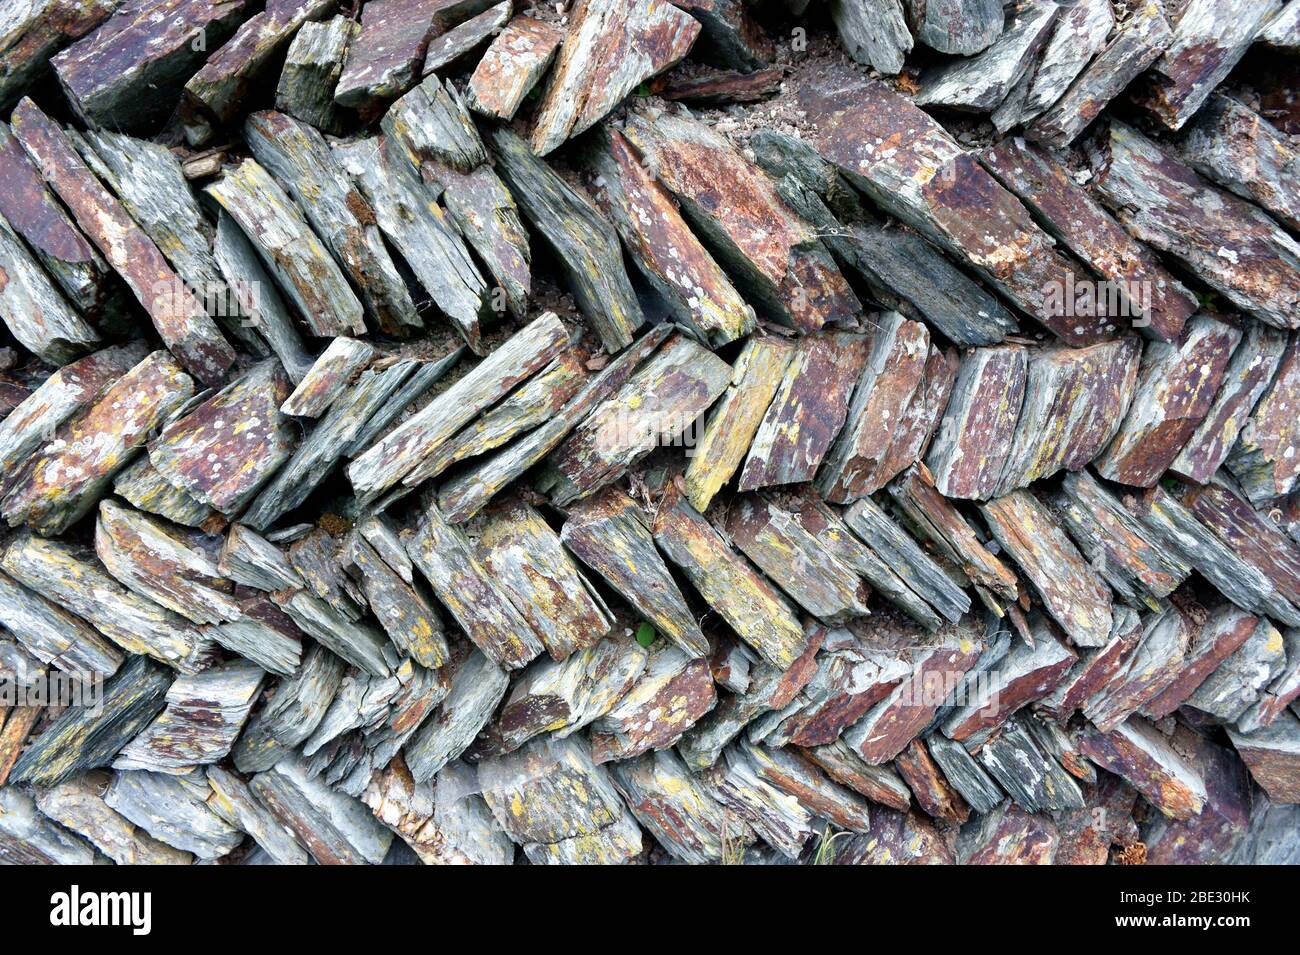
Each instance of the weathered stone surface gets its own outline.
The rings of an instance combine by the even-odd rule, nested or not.
[[[884,314],[872,335],[871,348],[861,377],[855,386],[845,426],[817,473],[817,490],[829,501],[845,503],[876,491],[895,475],[884,468],[890,457],[897,430],[912,403],[919,388],[923,388],[929,350],[929,333],[923,324],[905,319],[897,311]]]
[[[625,384],[637,369],[673,332],[667,323],[661,323],[647,332],[591,380],[547,423],[488,458],[484,462],[445,484],[439,495],[439,503],[451,521],[462,521],[472,516],[507,484],[548,455],[590,411]]]
[[[516,16],[499,32],[477,65],[469,81],[466,94],[467,105],[477,112],[503,120],[511,120],[525,99],[546,72],[565,34],[557,25],[528,16]]]
[[[1004,467],[1014,445],[1015,428],[1023,401],[1027,380],[1028,352],[1021,346],[1012,345],[977,349],[968,354],[961,364],[935,438],[924,461],[934,477],[935,487],[946,497],[981,499],[990,497],[996,492]]]
[[[364,501],[375,499],[405,477],[468,422],[549,362],[568,342],[568,334],[563,324],[554,313],[546,313],[518,332],[454,385],[371,446],[348,466],[347,473],[359,498]]]
[[[77,226],[46,183],[40,171],[6,124],[0,123],[0,197],[0,214],[13,232],[22,237],[30,251],[41,263],[71,304],[85,316],[101,323],[115,318],[123,303],[120,289],[108,264]]]
[[[243,22],[230,40],[217,49],[199,71],[186,81],[182,106],[186,137],[192,146],[204,145],[220,128],[231,125],[256,86],[260,84],[269,68],[289,44],[304,22],[321,20],[334,12],[337,0],[271,0],[265,9]]]
[[[1032,120],[1058,101],[1093,58],[1105,45],[1115,25],[1115,17],[1110,0],[1085,0],[1079,3],[1063,6],[1051,29],[1051,33],[1030,68],[993,113],[992,120],[1000,133]]]
[[[1285,713],[1269,726],[1247,734],[1229,727],[1228,735],[1239,755],[1245,763],[1252,777],[1275,803],[1300,803],[1300,776],[1297,772],[1297,762],[1300,758],[1300,719],[1289,713]]]
[[[533,864],[619,864],[641,851],[641,835],[604,769],[594,764],[586,744],[576,737],[562,740],[551,738],[536,740],[516,753],[486,760],[478,766],[482,794],[500,828],[521,847]]]
[[[1213,90],[1229,73],[1246,51],[1260,26],[1279,9],[1279,0],[1190,0],[1173,16],[1173,37],[1134,98],[1169,129],[1180,129],[1202,105]]]
[[[687,732],[676,749],[691,770],[699,773],[715,765],[725,747],[759,716],[784,710],[808,684],[818,670],[816,658],[825,637],[825,630],[814,626],[809,633],[809,646],[795,664],[784,672],[759,661],[746,688],[742,691],[719,695],[717,706]]]
[[[1007,8],[1008,18],[1004,29],[994,42],[977,55],[950,61],[923,77],[921,88],[915,97],[915,103],[984,112],[992,111],[1007,97],[1031,68],[1039,52],[1047,42],[1058,11],[1056,4],[1037,0],[1022,0]]]
[[[193,856],[157,840],[110,807],[103,798],[111,780],[110,775],[102,772],[91,772],[50,788],[35,792],[36,805],[44,815],[85,839],[118,865],[187,865],[193,863]]]
[[[229,515],[239,512],[290,455],[295,437],[291,424],[280,408],[289,395],[289,384],[277,361],[270,360],[260,363],[190,413],[170,423],[149,446],[149,459],[165,478],[203,502]]]
[[[713,498],[730,479],[740,464],[764,416],[784,377],[785,371],[795,351],[795,346],[783,339],[768,336],[749,339],[734,364],[732,381],[709,416],[684,475],[688,496],[693,506],[701,512],[707,511]]]
[[[723,859],[725,840],[737,837],[735,822],[729,834],[725,810],[695,776],[691,774],[673,750],[668,749],[610,765],[611,779],[632,813],[646,830],[678,860],[693,864],[717,863]]]
[[[806,336],[798,341],[781,382],[756,432],[737,483],[740,491],[812,480],[844,424],[855,387],[868,360],[871,343],[866,336],[853,333],[833,332]]]
[[[1243,497],[1225,482],[1217,481],[1202,488],[1188,489],[1182,496],[1183,502],[1203,525],[1207,526],[1243,560],[1266,575],[1282,596],[1292,603],[1300,602],[1300,548],[1269,519],[1253,509]]]
[[[1027,136],[1056,147],[1068,146],[1129,83],[1160,57],[1174,36],[1160,0],[1142,0],[1119,25],[1102,50],[1083,70],[1060,98],[1028,127]]]
[[[640,0],[612,0],[596,3],[585,0],[575,9],[536,115],[529,143],[535,155],[546,155],[567,139],[588,130],[619,104],[639,84],[672,66],[686,55],[700,31],[700,23],[671,4]]]
[[[198,500],[186,491],[172,484],[153,465],[147,455],[142,455],[115,476],[113,491],[137,508],[164,517],[174,522],[195,528],[218,525],[222,519],[213,508]]]
[[[95,402],[60,426],[42,448],[30,456],[21,472],[12,478],[0,508],[11,527],[24,522],[42,534],[57,534],[89,512],[106,492],[115,474],[129,462],[153,430],[193,394],[193,383],[167,352],[160,351],[150,354],[101,392]]]
[[[609,633],[614,621],[610,611],[564,549],[560,538],[537,510],[519,498],[512,498],[489,510],[478,535],[477,552],[483,566],[533,626],[553,659],[562,661],[578,650],[593,646]]]
[[[630,467],[657,447],[672,446],[723,392],[734,375],[731,367],[685,335],[674,335],[622,387],[593,411],[548,459],[552,474],[539,487],[548,491],[557,505],[563,506],[621,478]]]
[[[580,193],[529,152],[525,143],[507,129],[494,129],[489,134],[498,170],[527,218],[555,251],[558,265],[564,271],[580,307],[610,353],[618,352],[632,342],[633,334],[645,321],[622,262],[617,234],[584,194]]]
[[[121,748],[151,721],[164,706],[166,691],[173,678],[170,670],[141,656],[132,655],[104,685],[101,708],[70,707],[28,746],[13,766],[10,780],[15,783],[28,782],[40,785],[55,785],[94,767],[106,765]]]
[[[51,57],[71,43],[90,33],[111,16],[123,0],[43,0],[17,6],[7,14],[0,40],[0,112],[7,113],[22,95],[37,82],[49,76]]]
[[[5,220],[0,216],[0,274],[4,281],[0,288],[0,318],[15,340],[36,355],[53,364],[70,361],[90,350],[100,343],[100,337],[92,326],[80,317]]]
[[[365,329],[363,306],[350,287],[342,271],[308,224],[302,212],[265,169],[254,160],[248,159],[236,167],[227,170],[219,181],[207,187],[207,191],[239,226],[312,333],[321,336],[362,333]]]
[[[289,46],[282,71],[276,87],[275,108],[327,133],[339,132],[342,124],[342,110],[334,103],[334,93],[343,70],[349,44],[361,28],[356,21],[343,16],[336,16],[322,23],[304,22]]]
[[[1141,346],[1136,338],[1128,338],[1076,349],[1047,347],[1030,353],[1024,396],[1011,449],[1002,472],[998,493],[1004,494],[1062,470],[1079,471],[1111,442],[1123,423],[1138,383]]]
[[[775,45],[743,0],[671,0],[675,6],[690,13],[702,26],[695,52],[707,62],[719,62],[739,70],[756,70],[768,64],[775,57]]]
[[[806,648],[806,638],[792,607],[783,596],[740,555],[735,552],[718,532],[670,484],[657,506],[652,529],[657,544],[673,563],[679,567],[697,590],[739,637],[751,646],[771,665],[783,670],[791,666]]]
[[[1148,863],[1160,865],[1217,863],[1225,861],[1251,823],[1252,803],[1264,800],[1253,800],[1247,771],[1230,748],[1218,744],[1179,724],[1169,742],[1194,768],[1204,781],[1207,796],[1201,813],[1186,820],[1176,820],[1161,816],[1150,825],[1142,838],[1148,849]]]
[[[0,559],[0,564],[15,580],[81,618],[128,653],[146,654],[185,673],[195,673],[210,663],[212,643],[179,616],[121,586],[107,574],[91,552],[76,545],[23,533],[11,541]]]
[[[866,603],[871,591],[859,576],[864,549],[837,517],[807,499],[777,499],[748,494],[733,501],[727,510],[724,530],[734,543],[755,564],[805,610],[827,623],[838,623],[851,617],[868,615]],[[868,552],[865,559],[878,563],[878,559]]]
[[[1256,405],[1227,461],[1227,467],[1237,479],[1253,504],[1260,506],[1293,490],[1300,472],[1300,417],[1295,413],[1300,398],[1300,337],[1293,335],[1271,384]]]
[[[959,833],[956,853],[957,861],[964,865],[1049,865],[1053,863],[1060,844],[1059,832],[1051,817],[1045,814],[1029,814],[1009,799],[992,812],[966,824]]]
[[[1224,372],[1223,381],[1210,409],[1169,467],[1170,472],[1196,484],[1208,484],[1234,448],[1260,398],[1272,382],[1285,354],[1287,335],[1262,323],[1251,322]]]
[[[295,757],[282,760],[272,768],[253,777],[250,787],[259,800],[311,855],[320,865],[378,864],[384,860],[394,835],[378,822],[360,801],[331,787],[323,779],[310,777],[301,759]]]
[[[1158,145],[1123,123],[1112,121],[1091,147],[1096,189],[1102,199],[1134,237],[1171,256],[1238,307],[1277,328],[1300,327],[1300,246],[1263,211],[1234,195],[1212,186]]]
[[[1151,615],[1144,624],[1139,640],[1122,665],[1082,706],[1083,712],[1100,732],[1108,733],[1137,711],[1153,701],[1173,685],[1188,665],[1188,652],[1197,633],[1197,625],[1179,609],[1171,607],[1162,613]]]
[[[1215,93],[1179,143],[1179,155],[1199,173],[1215,181],[1237,195],[1257,203],[1294,231],[1300,225],[1300,159],[1295,148],[1283,134],[1259,115],[1235,99]]]
[[[183,83],[205,61],[208,48],[221,45],[245,17],[245,0],[126,0],[106,23],[53,57],[50,62],[72,106],[86,125],[132,132],[149,132],[163,121],[176,105]]]
[[[236,660],[176,680],[167,691],[167,708],[116,756],[112,765],[119,770],[145,770],[185,775],[192,766],[215,763],[226,756],[248,717],[266,674],[261,668],[247,661]]]
[[[1060,289],[1071,306],[1096,304],[1117,319],[1129,319],[1133,327],[1164,340],[1176,339],[1197,305],[1195,297],[1165,268],[1151,251],[1136,241],[1060,164],[1042,150],[1014,137],[981,154],[981,161],[1005,186],[1023,201],[1052,236],[1111,284],[1107,296],[1082,294],[1085,290]],[[1072,9],[1086,8],[1084,3]]]
[[[917,737],[895,760],[894,764],[899,774],[910,788],[920,808],[935,819],[948,824],[959,825],[969,818],[970,808],[953,788],[930,755],[924,741]]]
[[[414,535],[405,543],[411,558],[430,583],[439,599],[458,621],[474,644],[496,664],[506,669],[519,669],[542,652],[544,647],[536,633],[499,587],[474,553],[469,541],[460,530],[446,523],[436,504],[429,502],[421,509],[419,523]]]
[[[1004,16],[1001,5],[993,0],[960,0],[948,3],[934,3],[923,0],[904,0],[909,24],[917,41],[939,52],[963,56],[969,56],[987,48],[1003,32]]]
[[[320,417],[336,396],[350,385],[376,354],[375,348],[366,342],[340,335],[333,339],[312,365],[279,409],[283,414],[301,417]]]
[[[673,745],[714,707],[717,697],[707,660],[693,659],[667,641],[657,641],[651,647],[645,669],[626,693],[621,696],[608,711],[593,722],[590,735],[593,759],[599,764],[633,758],[652,750],[661,751]]]
[[[1089,566],[1049,511],[1030,491],[1014,491],[981,506],[981,510],[995,538],[1019,566],[1039,595],[1048,611],[1075,644],[1082,647],[1102,646],[1110,635],[1112,597],[1108,587],[1095,570]]]
[[[1121,598],[1137,606],[1144,604],[1157,613],[1161,608],[1160,600],[1170,594],[1190,573],[1191,568],[1182,557],[1161,545],[1159,539],[1134,516],[1114,494],[1085,470],[1068,474],[1061,483],[1061,491],[1050,499],[1066,529],[1087,560]]]
[[[708,655],[708,644],[685,600],[655,547],[650,527],[650,517],[622,490],[609,488],[594,495],[572,509],[560,533],[564,545],[652,622],[657,631],[693,658]]]
[[[1075,653],[1063,644],[1045,621],[1036,618],[1031,624],[1034,638],[1033,646],[1022,640],[1015,640],[1008,654],[988,675],[977,681],[973,693],[946,718],[942,726],[943,733],[951,739],[971,745],[985,738],[1019,710],[1052,692],[1065,678],[1077,659]]]
[[[1211,410],[1233,353],[1241,338],[1240,330],[1204,313],[1191,320],[1179,340],[1172,342],[1150,341],[1145,350],[1134,395],[1118,433],[1095,461],[1097,471],[1103,478],[1138,487],[1151,487],[1173,462]]]
[[[311,645],[304,654],[302,662],[293,675],[277,683],[269,701],[255,713],[236,743],[232,753],[233,763],[243,773],[261,772],[270,768],[308,739],[324,717],[342,682],[346,663],[323,646]]]
[[[349,46],[346,61],[334,93],[334,99],[339,105],[363,109],[375,108],[401,95],[417,83],[430,39],[436,30],[435,17],[441,7],[446,6],[445,0],[378,0],[362,9],[359,31]]]
[[[1250,628],[1242,627],[1247,633],[1246,640],[1238,641],[1235,651],[1229,655],[1204,679],[1187,700],[1187,705],[1225,723],[1235,722],[1258,700],[1265,689],[1284,669],[1286,648],[1282,634],[1266,619],[1260,619]]]
[[[922,602],[919,607],[911,596],[901,595],[883,582],[865,574],[880,593],[901,606],[918,621],[931,628],[939,625],[939,616],[953,623],[962,618],[970,608],[970,599],[962,587],[949,576],[947,570],[934,561],[925,550],[893,521],[890,516],[869,498],[863,498],[852,505],[843,514],[844,521],[863,543],[891,569],[908,591]]]
[[[1074,346],[1114,337],[1115,323],[1091,310],[1090,317],[1061,315],[1052,290],[1079,286],[1084,277],[1075,263],[1055,250],[1049,236],[1035,224],[1028,211],[933,120],[912,103],[879,82],[835,75],[807,85],[799,93],[800,106],[819,121],[810,139],[817,150],[876,203],[964,261],[1008,299]]]
[[[234,360],[234,352],[191,291],[185,288],[156,245],[80,159],[66,134],[26,98],[15,110],[12,119],[14,134],[48,182],[112,267],[120,274],[150,316],[160,336],[186,368],[205,384],[216,385]]]
[[[714,348],[753,332],[756,323],[752,308],[742,299],[724,273],[687,226],[667,190],[657,182],[624,137],[613,129],[590,150],[588,161],[594,199],[615,226],[639,268],[669,306],[674,316]]]
[[[1138,717],[1132,717],[1107,734],[1095,729],[1086,730],[1081,740],[1082,751],[1100,766],[1124,778],[1161,812],[1174,819],[1187,819],[1201,812],[1207,797],[1205,783],[1195,767],[1176,751],[1164,737],[1150,724]]]
[[[1241,558],[1217,535],[1163,487],[1157,486],[1131,506],[1160,544],[1207,579],[1227,598],[1244,609],[1267,614],[1287,626],[1300,626],[1300,610],[1280,593],[1268,576]]]
[[[742,287],[763,309],[781,322],[808,333],[832,321],[848,321],[861,312],[860,304],[814,229],[784,204],[773,183],[718,132],[700,122],[675,113],[642,111],[631,114],[624,132],[660,181],[677,199],[687,220],[715,250],[723,266],[732,270]]]
[[[422,72],[425,76],[438,71],[449,71],[486,45],[490,39],[500,33],[510,18],[512,10],[512,2],[502,2],[494,5],[446,31],[438,34],[430,41],[424,59]],[[476,1],[466,5],[468,9],[476,9],[480,4]]]
[[[1181,672],[1156,696],[1148,700],[1141,708],[1142,714],[1153,720],[1161,720],[1177,710],[1227,658],[1233,655],[1257,630],[1260,620],[1230,605],[1225,605],[1214,612],[1204,623],[1194,629]]]
[[[336,161],[327,142],[315,128],[276,111],[262,111],[252,114],[244,124],[243,135],[256,159],[290,192],[317,235],[327,243],[334,256],[359,290],[368,315],[388,334],[399,334],[422,324],[406,286],[383,243],[373,212]]]
[[[395,569],[381,552],[366,539],[385,532],[397,547],[401,546],[394,531],[378,519],[372,519],[353,540],[349,556],[361,575],[361,585],[370,609],[394,644],[422,666],[436,669],[447,662],[449,655],[441,616],[430,601]],[[400,556],[409,561],[403,550]]]
[[[915,648],[912,671],[887,697],[874,707],[859,721],[845,731],[842,738],[867,764],[878,765],[887,762],[905,749],[908,743],[924,730],[952,690],[977,661],[983,648],[969,628],[959,623]]]
[[[1078,783],[1057,761],[1049,750],[1041,744],[1030,729],[1028,721],[1017,718],[1007,724],[1000,733],[986,743],[978,753],[982,764],[1016,804],[1030,812],[1066,811],[1085,808],[1086,801]]]

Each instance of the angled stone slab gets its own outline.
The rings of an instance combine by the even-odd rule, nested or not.
[[[29,457],[22,471],[11,478],[0,508],[11,527],[24,522],[42,534],[58,534],[90,511],[108,490],[114,476],[133,458],[152,432],[193,395],[194,383],[166,351],[156,351],[145,358],[101,391],[95,402],[57,428],[44,446]]]
[[[804,652],[807,640],[792,607],[782,595],[739,554],[735,552],[717,530],[670,485],[657,506],[652,529],[657,545],[691,581],[695,588],[736,633],[774,667],[785,670]]]
[[[1199,110],[1216,86],[1222,82],[1245,53],[1259,29],[1280,7],[1280,0],[1190,0],[1172,17],[1173,37],[1160,58],[1152,66],[1145,83],[1135,94],[1135,99],[1168,129],[1178,130]]]
[[[1300,474],[1300,417],[1293,412],[1300,397],[1300,336],[1293,335],[1271,384],[1255,407],[1227,461],[1227,467],[1237,479],[1252,503],[1259,507],[1292,491]]]
[[[522,667],[544,650],[544,646],[530,625],[499,588],[474,553],[469,541],[460,530],[446,523],[436,504],[430,502],[421,510],[419,523],[414,535],[406,542],[412,560],[428,580],[439,599],[454,616],[477,647],[498,665],[508,670]]]
[[[1300,326],[1300,245],[1263,211],[1235,195],[1211,185],[1166,150],[1127,125],[1113,120],[1090,147],[1096,192],[1134,237],[1176,260],[1238,307],[1274,327],[1293,329]]]
[[[754,436],[738,480],[738,489],[746,491],[769,486],[806,482],[813,479],[845,422],[855,387],[868,360],[871,343],[867,336],[844,332],[830,332],[802,337],[797,343],[782,380]]]
[[[1050,37],[1058,10],[1056,4],[1035,0],[1024,0],[1009,6],[1005,28],[994,42],[977,55],[949,61],[923,77],[921,88],[913,99],[919,104],[982,112],[989,112],[1001,104],[1033,66],[1037,56]]]
[[[246,16],[245,0],[161,0],[126,0],[106,23],[62,51],[50,61],[72,107],[86,125],[132,132],[150,132],[160,125],[176,106],[184,81],[202,65],[209,49],[222,44]]]
[[[1132,717],[1107,734],[1095,729],[1086,730],[1081,740],[1082,751],[1100,766],[1124,778],[1161,812],[1174,819],[1186,819],[1200,813],[1207,798],[1204,780],[1193,765],[1180,755],[1152,725],[1138,717]]]
[[[279,409],[290,394],[289,384],[277,360],[265,360],[189,413],[168,424],[149,446],[149,459],[166,480],[226,514],[239,513],[291,454],[296,436],[287,416]]]
[[[799,104],[817,126],[810,140],[818,151],[876,203],[967,264],[1010,301],[1074,346],[1116,337],[1117,324],[1090,308],[1088,317],[1060,314],[1059,303],[1051,299],[1053,290],[1078,286],[1086,277],[1076,263],[1056,250],[1050,237],[1033,220],[1027,209],[932,119],[907,99],[880,83],[836,73],[800,90]]]
[[[613,109],[641,83],[668,69],[687,54],[701,30],[699,22],[673,5],[645,0],[613,0],[598,3],[585,0],[575,9],[536,114],[530,140],[532,151],[540,157],[552,151],[566,140],[589,129]]]
[[[1177,457],[1211,409],[1234,351],[1241,338],[1241,331],[1206,313],[1191,319],[1179,339],[1172,342],[1154,341],[1146,344],[1133,397],[1118,432],[1093,463],[1099,476],[1130,486],[1149,487],[1155,484]]]
[[[1258,322],[1251,322],[1226,367],[1221,385],[1210,409],[1169,467],[1170,472],[1196,484],[1208,484],[1236,446],[1239,438],[1252,420],[1251,416],[1259,401],[1274,379],[1283,359],[1287,345],[1287,333]]]
[[[479,533],[476,551],[484,567],[536,630],[554,661],[563,661],[575,652],[595,645],[609,633],[615,622],[608,608],[563,547],[561,539],[535,508],[518,498],[512,498],[487,511]]]
[[[478,63],[469,81],[466,96],[468,106],[477,112],[502,120],[511,121],[521,105],[548,69],[565,34],[563,29],[555,24],[528,16],[516,16],[500,31]]]
[[[675,317],[715,348],[753,332],[756,324],[755,314],[687,225],[668,191],[657,181],[625,138],[617,130],[610,130],[592,146],[587,158],[595,201],[613,223],[641,271],[669,305]]]
[[[641,110],[630,115],[624,132],[663,185],[678,199],[685,217],[712,247],[723,265],[735,274],[742,288],[779,322],[809,333],[834,320],[849,321],[860,313],[862,307],[815,230],[784,203],[772,181],[738,151],[722,134],[698,121],[679,114]]]
[[[1004,494],[1050,476],[1061,470],[1080,471],[1107,446],[1122,426],[1138,382],[1141,342],[1132,337],[1075,349],[1049,346],[1030,352],[1026,385],[1012,446],[1002,472],[997,493]]]
[[[986,499],[995,493],[1008,457],[1014,445],[1014,437],[1027,383],[1028,351],[1020,345],[974,349],[962,361],[935,439],[930,446],[924,462],[934,477],[935,487],[947,498]]]
[[[1083,70],[1060,98],[1027,128],[1026,137],[1058,148],[1068,146],[1130,83],[1160,57],[1174,37],[1161,0],[1142,0],[1131,11],[1128,19],[1119,25],[1104,47]]]
[[[227,169],[220,180],[207,187],[207,192],[238,225],[257,251],[260,258],[312,333],[321,337],[362,333],[365,329],[363,306],[324,244],[311,229],[303,213],[266,170],[253,159],[248,159],[235,168]]]
[[[155,244],[79,158],[67,135],[27,98],[13,111],[13,131],[48,183],[144,307],[165,344],[198,379],[209,386],[219,384],[235,357],[232,349],[191,291],[185,287]]]
[[[538,485],[561,508],[624,476],[627,470],[657,447],[672,447],[725,390],[733,375],[732,367],[690,338],[679,334],[669,340],[617,391],[587,417],[552,454],[548,462],[551,474]]]
[[[1118,317],[1130,317],[1135,328],[1167,341],[1177,338],[1188,318],[1197,310],[1196,298],[1164,267],[1150,250],[1136,241],[1061,164],[1040,149],[1014,137],[981,154],[981,161],[1010,190],[1018,196],[1052,236],[1112,285],[1113,295],[1095,300]],[[1073,9],[1085,9],[1087,4],[1080,4]]]
[[[708,655],[708,644],[684,598],[655,547],[650,527],[650,517],[622,490],[608,488],[586,499],[571,510],[559,535],[565,546],[649,619],[659,633],[678,646],[692,658]]]

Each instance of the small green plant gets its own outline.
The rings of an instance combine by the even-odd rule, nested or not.
[[[656,631],[653,625],[646,621],[644,621],[638,625],[635,636],[636,641],[643,647],[649,648],[656,639]]]
[[[828,824],[821,834],[820,838],[809,864],[814,865],[832,865],[835,861],[835,841],[839,838],[848,834],[844,832],[833,832]]]

